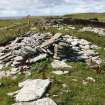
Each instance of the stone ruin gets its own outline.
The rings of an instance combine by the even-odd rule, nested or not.
[[[98,48],[100,48],[99,47],[83,39],[79,39],[75,37],[68,35],[64,35],[60,33],[53,35],[50,33],[27,33],[26,35],[22,37],[18,37],[14,40],[10,42],[10,44],[3,46],[0,47],[0,69],[2,69],[9,66],[13,67],[14,69],[11,70],[12,74],[15,74],[17,70],[18,72],[29,68],[31,64],[46,58],[49,57],[51,57],[55,60],[52,62],[52,66],[55,70],[55,68],[60,68],[64,66],[64,68],[68,67],[68,65],[64,62],[68,60],[71,61],[83,61],[88,63],[88,66],[90,62],[89,61],[95,62],[95,64],[99,64],[98,65],[102,63],[102,59],[100,58],[98,53],[93,50]]]
[[[9,66],[18,67],[16,68],[24,67],[22,68],[26,67],[32,63],[34,63],[49,56],[51,56],[55,59],[57,60],[61,60],[66,59],[71,61],[72,60],[86,60],[90,58],[96,62],[97,63],[101,63],[101,59],[99,58],[98,53],[93,50],[93,49],[98,48],[97,46],[83,39],[79,39],[75,37],[73,37],[69,35],[63,35],[60,33],[56,33],[58,34],[53,35],[49,33],[42,33],[44,34],[36,33],[30,33],[23,37],[19,37],[14,40],[15,41],[9,42],[11,43],[5,46],[1,47],[0,48],[0,66],[1,68],[7,66],[5,67]]]
[[[67,61],[81,61],[86,62],[89,66],[91,62],[93,62],[97,65],[100,65],[103,61],[99,56],[99,55],[96,51],[95,53],[95,49],[98,49],[99,47],[83,39],[79,39],[75,37],[68,35],[64,35],[60,33],[53,35],[50,33],[27,33],[26,35],[22,37],[18,37],[13,41],[11,41],[8,45],[0,47],[0,78],[5,77],[12,76],[12,77],[21,71],[26,69],[30,67],[32,63],[36,63],[36,62],[46,58],[48,57],[52,57],[53,59],[52,64],[51,62],[52,68],[56,70],[52,72],[58,75],[60,75],[69,73],[69,70],[67,70],[73,68],[69,65],[64,62]],[[12,93],[8,93],[9,96],[14,96],[15,98],[16,103],[12,105],[57,105],[53,100],[48,97],[42,97],[45,92],[52,81],[49,79],[36,79],[34,80],[27,80],[21,83],[19,83],[19,86],[21,89],[17,91]],[[3,71],[3,68],[7,67],[10,66],[12,67],[11,71]]]

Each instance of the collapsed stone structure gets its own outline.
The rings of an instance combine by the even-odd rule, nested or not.
[[[105,29],[104,28],[100,28],[88,27],[84,27],[78,31],[83,32],[87,32],[85,31],[89,32],[93,32],[97,34],[99,35],[97,36],[105,36]]]
[[[90,59],[97,64],[101,64],[102,62],[102,61],[99,56],[97,52],[94,51],[94,49],[98,48],[97,46],[83,39],[79,39],[75,37],[73,37],[69,35],[63,35],[60,33],[56,33],[58,34],[53,35],[49,33],[42,33],[44,34],[38,33],[28,33],[23,37],[18,37],[13,41],[11,41],[8,45],[0,47],[0,69],[10,66],[14,68],[10,73],[11,74],[15,74],[19,72],[19,70],[21,71],[30,67],[30,64],[34,63],[38,61],[46,58],[50,56],[51,57],[57,62],[58,60],[58,65],[60,63],[59,61],[65,60],[74,61],[82,60],[83,61],[87,61]],[[1,73],[4,75],[6,74],[3,72]],[[53,67],[56,67],[56,65],[54,66],[53,64]],[[7,74],[9,75],[9,73],[6,73]],[[61,64],[63,64],[62,61]],[[55,62],[54,64],[56,64]]]

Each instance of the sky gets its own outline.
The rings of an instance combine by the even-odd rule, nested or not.
[[[38,16],[55,15],[61,15],[74,13],[78,13],[93,12],[105,12],[105,0],[1,0],[0,3],[0,17],[4,17],[8,16],[6,17],[13,16],[25,16],[29,15]]]

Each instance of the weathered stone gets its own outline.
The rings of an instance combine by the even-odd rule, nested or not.
[[[26,52],[27,55],[28,53],[31,54],[35,54],[36,53],[36,49],[29,46],[25,46],[23,49],[25,53]]]
[[[62,33],[59,33],[55,34],[52,38],[48,40],[41,44],[43,45],[39,46],[42,48],[48,46],[52,44],[62,36]]]
[[[12,104],[15,105],[57,105],[52,99],[48,98],[44,98],[40,99],[36,101],[27,102],[23,102]]]
[[[14,62],[10,65],[13,66],[17,66],[21,64],[21,62],[13,61]]]
[[[80,45],[80,48],[85,49],[85,50],[90,49],[90,45]]]
[[[51,64],[53,69],[59,70],[66,69],[71,69],[72,67],[66,64],[64,61],[54,60]]]
[[[0,57],[0,60],[2,60],[9,56],[11,56],[11,52],[8,53]]]
[[[10,73],[11,75],[15,75],[19,72],[18,69],[19,68],[12,68]]]
[[[74,40],[76,41],[71,42],[72,46],[74,46],[78,45],[78,40]]]
[[[4,49],[5,51],[5,47],[0,47],[0,51],[1,53]]]
[[[88,31],[96,33],[100,36],[105,36],[105,29],[101,28],[97,28],[89,27],[83,27],[83,28],[78,31],[80,31],[85,32],[83,31]]]
[[[13,96],[17,94],[18,92],[19,91],[14,91],[16,92],[7,93],[8,96]]]
[[[12,40],[11,45],[15,45],[17,43],[22,42],[20,41],[24,38],[20,37],[18,37],[13,41]]]
[[[45,92],[50,83],[50,80],[46,79],[46,80],[37,79],[35,80],[27,80],[22,83],[18,84],[22,87],[24,87],[20,90],[19,91],[19,92],[16,96],[16,102],[22,102],[35,100],[41,98],[39,97],[43,97],[42,96]]]
[[[54,45],[54,59],[59,60],[65,58],[66,58],[67,54],[68,51],[66,50],[68,50],[72,47],[68,46],[70,45],[64,42],[59,42],[59,43]],[[65,51],[66,51],[66,52],[65,53]]]
[[[60,71],[53,71],[52,73],[59,75],[69,74],[68,73],[70,72],[68,71],[62,71],[58,70]]]
[[[14,61],[18,61],[16,62],[21,61],[23,60],[23,57],[22,56],[18,56],[14,58]]]
[[[0,71],[0,79],[4,77],[6,77],[6,75],[5,71]]]
[[[7,57],[2,60],[2,62],[6,63],[4,62],[10,62],[12,58],[13,58],[15,57],[11,55]]]
[[[86,80],[89,82],[93,82],[93,84],[96,80],[95,79],[91,77],[87,77]]]
[[[47,56],[47,54],[40,54],[40,55],[36,57],[29,60],[27,60],[31,63],[34,63],[38,61],[46,58]]]
[[[4,64],[0,64],[0,70],[2,70],[4,66]]]

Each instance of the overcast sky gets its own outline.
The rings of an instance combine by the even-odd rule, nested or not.
[[[105,12],[105,0],[1,0],[0,3],[0,17],[11,16],[18,16],[35,15],[35,16],[42,15],[61,15],[71,13],[78,13],[82,12],[80,13],[89,12]]]

